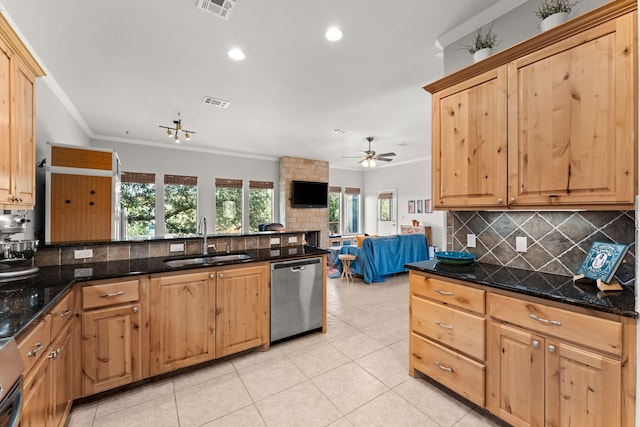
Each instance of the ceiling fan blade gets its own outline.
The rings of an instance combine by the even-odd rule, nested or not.
[[[382,158],[376,157],[375,160],[383,161],[385,162],[389,162],[393,160],[393,159],[386,158]]]
[[[393,152],[388,152],[390,153],[382,153],[375,156],[376,158],[385,157],[390,157],[395,156],[397,155]]]
[[[363,156],[341,156],[341,158],[360,158]]]
[[[365,158],[363,158],[357,163],[362,163],[367,160],[366,156]]]

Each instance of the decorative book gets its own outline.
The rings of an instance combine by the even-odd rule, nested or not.
[[[591,248],[586,256],[577,272],[577,276],[581,276],[607,284],[611,282],[615,273],[622,262],[625,255],[628,249],[628,245],[602,242],[594,242]]]

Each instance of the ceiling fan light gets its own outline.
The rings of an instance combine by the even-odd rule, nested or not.
[[[168,137],[172,137],[173,135],[170,129],[167,129],[167,135]]]
[[[187,132],[185,132],[185,140],[189,141],[190,139],[190,134]]]
[[[325,33],[325,38],[330,41],[338,41],[342,39],[343,35],[342,31],[337,27],[334,26],[327,29]]]
[[[176,142],[174,143],[180,143],[180,140],[178,134],[176,133],[174,141]]]

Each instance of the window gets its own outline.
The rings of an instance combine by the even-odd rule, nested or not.
[[[345,199],[344,220],[345,218],[344,230],[345,234],[358,234],[360,230],[359,224],[360,212],[360,188],[346,188],[345,190]]]
[[[393,221],[393,193],[381,193],[378,195],[379,217],[379,221]]]
[[[172,175],[165,175],[164,182],[165,236],[169,237],[196,233],[197,215],[197,177]]]
[[[215,198],[216,216],[216,220],[215,229],[216,233],[234,234],[242,232],[242,180],[216,178],[215,184],[216,188]]]
[[[340,216],[341,208],[340,210],[341,198],[341,187],[329,187],[329,234],[340,234]]]
[[[249,232],[257,232],[259,224],[265,224],[273,222],[273,193],[274,183],[266,181],[249,181]]]
[[[155,174],[145,173],[123,172],[121,176],[121,210],[127,214],[126,236],[120,236],[123,238],[128,238],[155,237]]]

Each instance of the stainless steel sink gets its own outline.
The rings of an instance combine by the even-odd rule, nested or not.
[[[240,253],[238,254],[215,255],[205,256],[201,256],[192,258],[169,260],[164,261],[165,265],[172,268],[182,267],[192,265],[206,265],[234,261],[241,261],[251,259],[252,255],[245,253]]]

